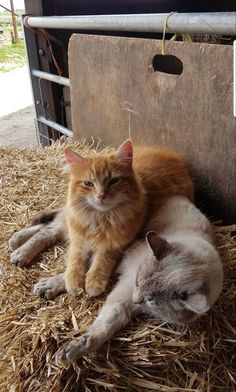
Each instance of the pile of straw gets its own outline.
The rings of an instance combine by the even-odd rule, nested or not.
[[[59,244],[40,256],[32,266],[26,269],[20,269],[11,265],[9,259],[8,238],[16,231],[26,226],[29,220],[37,211],[62,205],[64,200],[67,181],[67,175],[63,169],[63,148],[57,144],[49,148],[20,150],[4,148],[0,148],[0,169],[1,173],[0,190],[1,251],[0,276],[0,391],[21,392],[102,391],[236,391],[236,357],[234,344],[236,339],[235,300],[235,288],[236,240],[233,234],[234,226],[216,229],[217,240],[224,264],[225,272],[224,290],[218,302],[207,315],[189,327],[175,327],[153,320],[135,320],[123,331],[118,334],[97,353],[89,355],[67,368],[59,367],[55,362],[55,351],[66,341],[84,332],[96,315],[102,303],[102,299],[90,299],[85,295],[75,299],[66,294],[50,302],[33,296],[32,287],[39,278],[53,275],[63,269],[64,247]],[[85,145],[79,145],[79,150],[86,150]]]

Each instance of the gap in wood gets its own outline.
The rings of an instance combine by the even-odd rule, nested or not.
[[[164,55],[158,54],[153,57],[153,60],[152,65],[155,73],[156,71],[161,72],[173,75],[181,75],[183,71],[183,65],[182,61],[175,56],[173,55]]]

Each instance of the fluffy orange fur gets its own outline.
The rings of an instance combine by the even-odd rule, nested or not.
[[[185,195],[192,200],[193,194],[193,185],[184,160],[176,154],[172,152],[150,147],[135,147],[134,152],[134,159],[132,165],[132,143],[128,140],[120,147],[116,153],[101,154],[84,158],[78,156],[71,150],[66,151],[67,160],[71,167],[71,175],[65,212],[69,236],[69,244],[67,264],[65,279],[67,291],[73,294],[77,293],[79,288],[84,287],[90,296],[96,296],[102,293],[106,288],[111,272],[125,249],[140,233],[144,225],[153,211],[157,211],[169,197],[176,195]],[[91,265],[86,275],[86,265],[88,260],[92,260]]]

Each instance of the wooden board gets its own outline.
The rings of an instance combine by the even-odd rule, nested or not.
[[[181,76],[155,71],[153,67],[153,57],[161,53],[161,42],[157,40],[119,37],[107,37],[75,34],[71,38],[69,48],[69,68],[71,84],[72,121],[75,139],[94,137],[102,138],[104,144],[117,146],[129,136],[129,115],[131,135],[134,142],[140,144],[144,143],[170,147],[183,155],[188,160],[197,185],[197,190],[203,205],[207,207],[208,213],[229,223],[236,220],[236,129],[233,114],[232,57],[232,46],[175,42],[168,42],[166,46],[166,54],[174,55],[182,62],[183,70]]]

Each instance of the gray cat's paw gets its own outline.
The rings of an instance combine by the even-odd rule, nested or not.
[[[21,246],[28,238],[25,238],[25,235],[21,232],[17,232],[13,234],[9,241],[9,244],[10,250],[14,251],[15,250]]]
[[[32,260],[31,259],[28,254],[26,254],[19,248],[18,248],[13,252],[12,253],[10,259],[12,264],[13,264],[16,266],[21,267],[28,266]]]
[[[22,245],[42,228],[44,226],[41,224],[37,224],[39,225],[32,226],[28,228],[24,229],[13,234],[9,241],[9,246],[12,251],[16,250],[18,248]]]
[[[58,363],[62,362],[63,363],[69,364],[76,361],[77,360],[83,356],[91,351],[92,351],[93,342],[92,341],[92,337],[88,334],[86,334],[76,339],[73,339],[71,342],[67,343],[58,351],[57,355],[57,359]]]
[[[60,276],[56,276],[48,278],[44,278],[34,285],[33,292],[36,295],[44,298],[49,300],[54,298],[60,294],[61,294],[65,292],[65,286],[63,278],[59,275]]]

